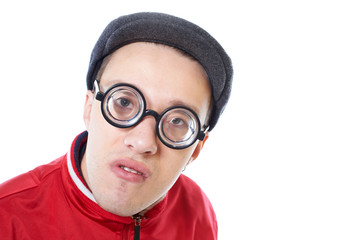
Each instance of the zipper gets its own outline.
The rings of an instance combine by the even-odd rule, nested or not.
[[[134,240],[140,240],[140,236],[141,224],[142,219],[143,219],[145,218],[138,214],[137,214],[132,217],[134,221]]]

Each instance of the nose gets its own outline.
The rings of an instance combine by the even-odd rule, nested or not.
[[[135,126],[129,129],[124,139],[124,143],[127,147],[133,151],[135,151],[140,154],[153,155],[158,151],[158,146],[157,137],[155,131],[155,127],[156,123],[155,119],[151,116],[147,116]]]

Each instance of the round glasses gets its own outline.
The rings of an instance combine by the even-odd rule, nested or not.
[[[128,84],[117,84],[108,89],[105,93],[100,92],[98,80],[94,82],[95,94],[95,98],[101,102],[101,109],[103,116],[107,122],[116,127],[121,128],[128,128],[137,125],[145,116],[153,116],[156,120],[156,133],[163,144],[172,149],[183,149],[189,147],[197,140],[204,140],[207,129],[202,132],[200,121],[196,113],[192,110],[183,106],[173,106],[165,110],[160,114],[152,110],[147,110],[144,95],[135,87]]]

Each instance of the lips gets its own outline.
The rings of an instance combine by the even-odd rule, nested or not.
[[[141,176],[143,176],[143,173],[141,172],[139,172],[135,170],[124,166],[121,166],[119,167],[126,171],[132,173],[137,174]]]
[[[116,160],[111,166],[111,170],[116,174],[116,176],[127,181],[135,183],[140,183],[145,181],[151,174],[150,170],[143,164],[134,160],[126,159]]]

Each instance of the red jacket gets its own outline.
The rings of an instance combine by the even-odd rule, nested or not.
[[[134,232],[139,230],[139,222],[131,217],[120,217],[104,210],[92,200],[93,196],[86,187],[75,166],[74,156],[80,151],[76,149],[77,143],[75,138],[70,153],[46,165],[41,166],[27,173],[23,174],[0,185],[0,240],[17,239],[32,239],[36,240],[47,239],[72,239],[76,240],[85,239],[134,239]],[[181,175],[163,201],[147,212],[140,222],[140,240],[163,239],[171,240],[175,239],[188,240],[192,239],[207,240],[217,239],[217,224],[215,214],[209,200],[199,187],[188,177]]]

